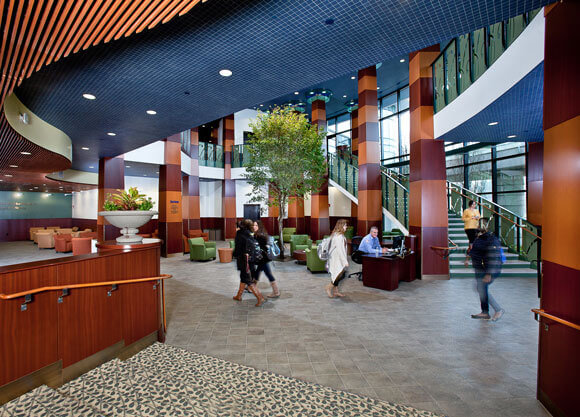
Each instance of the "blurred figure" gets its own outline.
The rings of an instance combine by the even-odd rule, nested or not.
[[[272,273],[270,264],[273,257],[271,249],[275,243],[272,237],[268,235],[263,224],[259,219],[253,223],[254,237],[258,242],[262,251],[264,254],[264,258],[257,266],[254,277],[256,281],[259,281],[260,274],[263,271],[267,277],[272,287],[272,293],[266,297],[271,298],[277,298],[281,295],[275,278]]]
[[[253,227],[253,220],[245,219],[240,223],[240,228],[236,234],[235,243],[234,255],[236,259],[237,268],[240,272],[240,283],[237,295],[233,296],[233,300],[241,301],[243,292],[246,287],[258,300],[256,307],[261,306],[266,300],[261,293],[258,288],[253,277],[256,266],[252,260],[257,244],[251,234]]]
[[[326,286],[327,295],[331,298],[344,296],[344,294],[340,293],[338,287],[340,282],[344,279],[348,265],[347,250],[347,242],[344,235],[348,224],[346,219],[339,219],[336,224],[334,229],[330,237],[329,255],[327,263],[327,268],[331,278],[331,283]]]
[[[475,319],[483,319],[495,321],[499,320],[505,312],[489,292],[489,287],[500,274],[502,261],[501,248],[501,244],[499,240],[492,232],[482,231],[475,240],[471,252],[471,257],[476,276],[477,290],[479,294],[481,306],[481,313],[470,316]],[[490,303],[494,310],[495,314],[491,318],[489,312],[489,307]]]
[[[468,238],[469,243],[464,263],[466,267],[469,265],[469,258],[471,249],[476,238],[478,233],[479,225],[480,214],[476,207],[476,203],[472,200],[470,200],[467,209],[463,211],[462,219],[464,222],[464,228]]]

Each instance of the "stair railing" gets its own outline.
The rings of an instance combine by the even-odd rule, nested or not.
[[[339,155],[328,153],[328,160],[329,178],[334,181],[355,197],[358,198],[358,167],[352,164],[353,159],[346,160],[338,156]]]
[[[382,167],[381,168],[382,202],[384,208],[388,211],[408,230],[409,226],[408,208],[409,200],[408,178],[406,178],[395,171]]]

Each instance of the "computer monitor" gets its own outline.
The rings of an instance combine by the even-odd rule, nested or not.
[[[404,244],[404,236],[400,235],[402,236],[395,236],[392,238],[393,244],[393,249],[400,249]]]

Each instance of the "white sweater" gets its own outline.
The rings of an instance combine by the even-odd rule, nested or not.
[[[346,239],[343,234],[333,234],[331,238],[329,258],[328,261],[328,272],[330,273],[332,282],[334,283],[336,279],[345,268],[348,267],[348,261],[346,249]]]

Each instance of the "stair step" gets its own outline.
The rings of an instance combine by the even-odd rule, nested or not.
[[[535,269],[530,268],[530,263],[526,261],[512,260],[508,260],[502,264],[502,271],[508,269],[522,269],[529,268],[533,270]],[[465,268],[463,260],[450,260],[449,265],[451,269],[463,269]],[[466,269],[472,269],[471,265]]]
[[[0,416],[69,416],[93,416],[97,414],[96,410],[80,402],[76,399],[65,396],[45,385],[43,385],[7,403],[0,407]]]
[[[537,272],[534,270],[529,270],[529,269],[521,271],[517,270],[508,270],[502,271],[500,278],[529,278],[533,279],[537,278]],[[458,269],[454,269],[453,272],[450,272],[450,279],[461,278],[475,278],[475,275],[473,271],[468,269],[462,270]]]
[[[462,262],[465,258],[465,253],[460,253],[456,251],[455,251],[451,253],[449,257],[450,261],[461,260]],[[507,253],[504,249],[504,253],[507,261],[516,260],[520,259],[518,255],[513,253]],[[528,262],[526,261],[521,261],[524,262]]]

